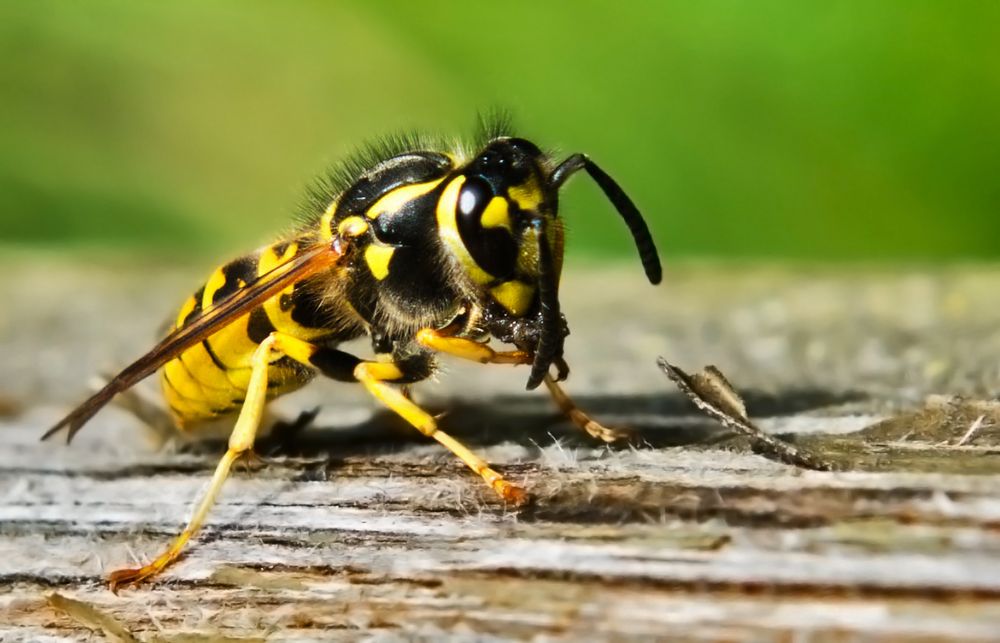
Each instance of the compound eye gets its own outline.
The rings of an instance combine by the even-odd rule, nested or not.
[[[506,200],[500,199],[494,202],[495,195],[489,183],[480,177],[472,176],[466,179],[458,198],[456,224],[463,244],[471,257],[480,268],[494,277],[501,279],[509,278],[515,270],[517,248],[509,225]],[[502,209],[502,216],[498,217],[498,208]],[[508,219],[506,226],[499,222]]]
[[[479,219],[489,202],[494,196],[491,186],[483,179],[476,177],[470,177],[464,183],[458,199],[458,211],[460,219]]]

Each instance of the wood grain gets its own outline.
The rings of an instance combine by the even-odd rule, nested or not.
[[[563,300],[572,326],[569,389],[588,412],[638,431],[641,441],[618,449],[595,444],[559,417],[544,396],[521,392],[526,371],[449,366],[439,385],[418,389],[449,428],[535,496],[529,507],[507,509],[450,455],[416,435],[347,386],[317,385],[278,406],[287,415],[320,403],[316,425],[287,445],[263,442],[267,466],[234,475],[204,531],[180,562],[153,584],[112,595],[102,581],[108,571],[155,555],[178,530],[222,450],[218,441],[150,450],[138,420],[116,408],[101,414],[71,446],[37,442],[38,434],[84,391],[84,376],[144,350],[143,332],[156,327],[164,291],[186,292],[184,276],[168,272],[136,284],[118,271],[25,265],[0,294],[33,302],[17,308],[0,338],[9,366],[31,365],[0,377],[0,393],[15,409],[0,418],[0,634],[6,640],[308,640],[516,639],[575,640],[996,640],[1000,633],[1000,433],[994,424],[1000,346],[998,305],[981,296],[1000,285],[1000,272],[975,269],[934,273],[804,271],[689,269],[651,297],[635,272],[574,269]],[[741,391],[757,424],[839,464],[840,472],[805,471],[763,458],[692,408],[656,368],[659,353],[692,369],[715,362]],[[109,333],[106,316],[114,312],[123,332]],[[607,307],[588,296],[607,285]],[[975,435],[959,447],[971,424],[983,416]]]

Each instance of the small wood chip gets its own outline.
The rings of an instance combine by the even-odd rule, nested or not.
[[[976,435],[983,426],[984,424],[985,415],[979,415],[967,431],[958,442],[956,446],[964,446],[972,442]]]
[[[749,437],[752,441],[754,451],[789,464],[809,469],[824,471],[832,470],[832,465],[815,457],[810,454],[761,430],[749,418],[744,401],[721,372],[714,366],[706,366],[701,373],[690,375],[660,357],[657,362],[661,369],[698,408],[727,427]]]
[[[103,633],[108,639],[117,643],[139,643],[137,639],[118,621],[109,615],[90,604],[67,597],[57,593],[52,593],[47,598],[48,603],[53,607],[65,613],[71,618],[87,628]]]

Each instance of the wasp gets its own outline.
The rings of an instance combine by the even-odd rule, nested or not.
[[[595,437],[612,442],[619,434],[588,417],[558,385],[570,372],[562,351],[569,329],[557,296],[564,249],[564,225],[559,213],[558,194],[568,178],[582,169],[594,180],[628,225],[649,282],[660,283],[662,268],[650,231],[636,206],[615,181],[584,154],[573,154],[559,163],[529,140],[511,135],[506,125],[482,124],[475,149],[442,146],[415,135],[393,137],[359,152],[309,189],[306,222],[285,238],[219,266],[183,305],[163,339],[50,429],[43,439],[65,429],[69,439],[112,398],[158,370],[163,396],[174,424],[185,433],[222,417],[236,415],[228,446],[185,528],[157,558],[142,567],[118,570],[108,576],[112,590],[155,576],[173,561],[202,524],[237,459],[251,454],[267,401],[306,384],[318,375],[359,385],[421,432],[454,453],[506,502],[520,504],[528,496],[459,441],[440,429],[435,418],[411,399],[408,386],[432,376],[438,353],[485,364],[529,365],[527,390],[545,383],[560,408],[579,426]],[[341,343],[364,336],[370,337],[374,357],[362,358],[339,349]]]

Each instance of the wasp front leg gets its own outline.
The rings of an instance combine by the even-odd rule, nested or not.
[[[495,351],[485,343],[463,338],[454,337],[433,329],[425,328],[418,331],[416,337],[417,342],[428,349],[485,364],[532,364],[533,356],[528,352],[519,350],[502,352]]]
[[[518,350],[502,352],[494,350],[484,343],[464,338],[452,337],[441,331],[427,328],[419,330],[416,337],[418,343],[427,348],[464,359],[485,364],[531,364],[534,356],[525,351]],[[578,427],[596,439],[611,443],[627,438],[631,435],[630,431],[604,426],[582,411],[551,375],[546,375],[544,381],[553,399],[562,412]],[[558,360],[559,379],[563,379],[568,370],[561,360]]]
[[[608,443],[617,442],[632,437],[632,432],[625,429],[608,427],[591,418],[588,414],[581,410],[551,375],[546,375],[543,380],[553,399],[562,412],[578,427],[584,431],[590,436]]]

